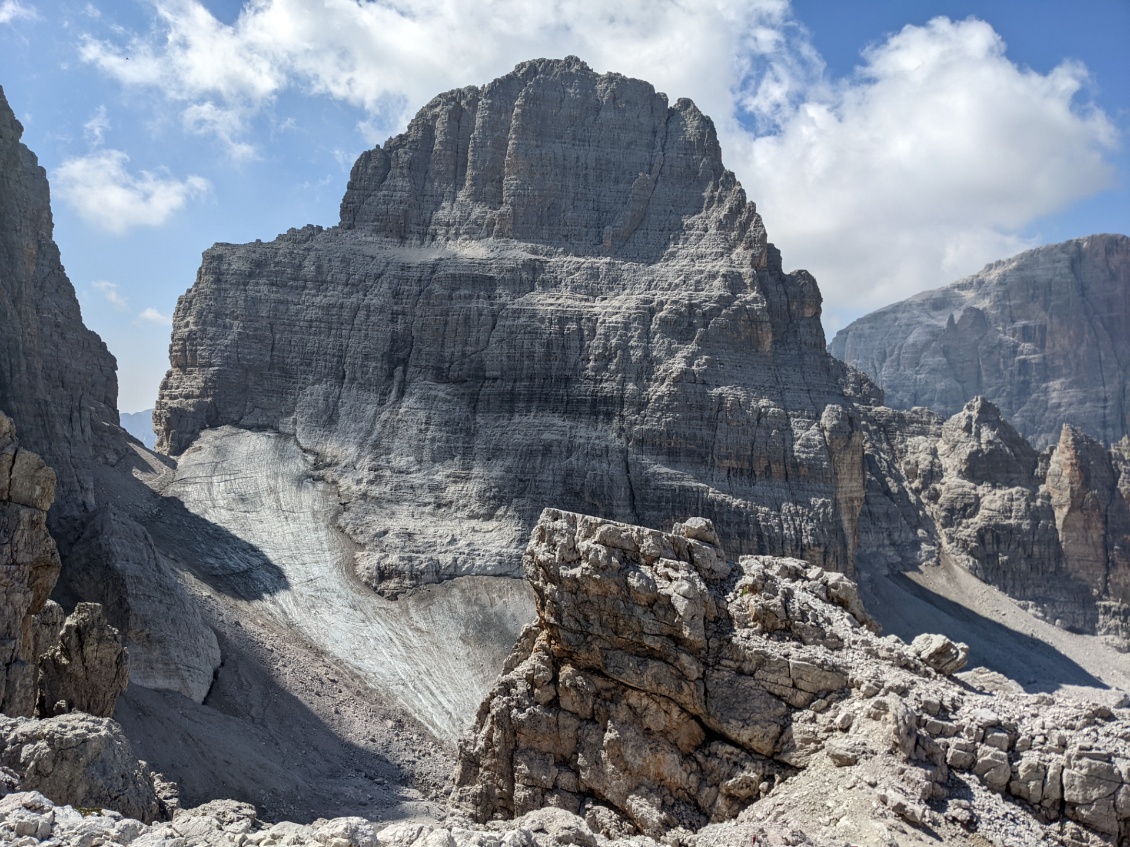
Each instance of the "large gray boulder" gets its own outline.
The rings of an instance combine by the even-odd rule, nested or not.
[[[38,791],[57,803],[89,808],[106,808],[148,823],[168,814],[168,810],[154,788],[154,776],[144,764],[138,762],[120,726],[111,720],[76,712],[40,720],[0,717],[0,763],[18,775],[21,791]]]

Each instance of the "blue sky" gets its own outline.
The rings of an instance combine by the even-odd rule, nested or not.
[[[560,3],[351,0],[127,0],[110,4],[80,0],[0,0],[0,83],[51,181],[58,243],[87,320],[118,356],[121,410],[149,408],[167,364],[169,320],[177,299],[192,283],[202,251],[217,241],[267,240],[295,225],[334,224],[350,166],[359,153],[402,129],[413,113],[437,92],[498,77],[526,58],[577,54],[595,69],[646,78],[672,98],[688,96],[716,120],[727,162],[758,206],[787,266],[813,271],[824,293],[827,334],[869,310],[976,271],[985,263],[1037,245],[1100,232],[1130,232],[1130,0],[947,2],[723,0],[685,4],[624,0],[611,11],[598,0],[564,0]]]

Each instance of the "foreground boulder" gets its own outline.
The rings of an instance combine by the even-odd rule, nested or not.
[[[877,815],[893,817],[912,829],[977,826],[979,811],[961,796],[1005,794],[1024,808],[1023,823],[1039,838],[1077,837],[1114,845],[1130,836],[1130,717],[1103,707],[1074,706],[1045,695],[1000,697],[977,692],[946,677],[964,661],[963,645],[933,638],[909,647],[895,637],[879,638],[847,579],[797,560],[751,556],[729,565],[708,521],[679,524],[671,534],[546,509],[534,532],[523,562],[537,601],[538,621],[522,635],[503,675],[461,743],[451,807],[477,821],[514,817],[548,805],[583,816],[594,830],[608,834],[691,832],[738,817],[769,822],[773,814],[793,815],[813,796],[864,794],[844,819],[846,833]],[[983,835],[993,832],[992,799],[986,799]]]
[[[127,817],[149,823],[168,814],[168,802],[158,797],[154,776],[145,764],[138,761],[119,725],[111,720],[80,713],[75,713],[40,720],[0,717],[0,764],[16,776],[19,790],[39,792],[56,803],[96,809],[107,808]],[[164,783],[157,778],[156,784],[166,790]]]

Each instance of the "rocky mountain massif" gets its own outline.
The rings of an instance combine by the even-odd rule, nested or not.
[[[647,83],[614,74],[599,76],[578,60],[527,62],[489,85],[444,93],[425,106],[403,134],[358,159],[342,204],[340,227],[295,230],[271,243],[217,245],[206,253],[196,283],[177,306],[167,375],[154,412],[159,448],[177,457],[207,428],[267,429],[293,436],[342,495],[341,527],[355,546],[352,567],[362,581],[391,596],[417,585],[468,574],[517,574],[523,542],[546,503],[654,526],[694,513],[709,516],[736,551],[779,551],[850,573],[853,567],[862,490],[862,432],[844,388],[852,379],[824,350],[819,294],[811,275],[784,273],[757,212],[722,161],[713,124],[687,99],[671,104]]]
[[[1123,573],[1109,564],[1122,514],[1110,504],[1126,473],[1104,449],[1109,474],[1081,435],[1045,463],[987,403],[975,401],[952,418],[882,408],[871,382],[826,355],[815,282],[804,271],[786,275],[753,207],[722,163],[711,123],[686,100],[672,106],[649,86],[569,60],[528,62],[496,82],[439,96],[403,134],[358,160],[336,229],[292,231],[270,244],[214,247],[177,311],[170,364],[155,417],[171,459],[151,455],[117,428],[112,407],[84,401],[101,434],[56,455],[88,451],[91,501],[60,480],[57,537],[69,623],[48,602],[32,621],[35,587],[7,621],[5,680],[29,678],[19,663],[37,655],[35,717],[4,718],[0,734],[0,836],[25,843],[523,845],[607,842],[711,844],[1007,844],[1020,832],[1025,843],[1126,845],[1127,662],[1088,632],[1111,631]],[[120,631],[129,646],[131,683],[109,719],[81,715],[83,679],[120,683],[122,666],[75,633]],[[7,115],[6,158],[29,170],[13,181],[46,203],[46,183]],[[5,579],[32,587],[37,558],[8,545]],[[18,495],[12,517],[41,527],[44,501]],[[19,348],[11,359],[56,385],[38,350]],[[0,384],[0,408],[32,391],[16,379]],[[59,311],[59,332],[78,339],[77,313]],[[453,740],[466,728],[453,789],[444,771],[456,762]],[[898,636],[879,640],[863,604]],[[958,685],[943,679],[968,660],[977,666]],[[526,581],[514,578],[530,530]],[[1018,593],[1019,606],[978,577]],[[74,300],[56,259],[57,289]]]
[[[927,407],[949,417],[975,396],[987,396],[1038,449],[1056,444],[1064,422],[1109,445],[1130,434],[1130,236],[1106,234],[1041,247],[989,265],[975,275],[936,290],[925,292],[867,315],[839,331],[828,347],[833,355],[868,374],[885,392],[885,403],[896,408]]]
[[[441,94],[419,112],[406,133],[363,155],[354,167],[336,228],[294,230],[270,243],[215,246],[206,253],[195,284],[177,306],[166,378],[154,413],[161,448],[206,468],[213,458],[237,467],[254,430],[294,439],[342,505],[332,524],[344,534],[336,552],[361,581],[387,596],[466,574],[515,575],[523,541],[546,504],[655,527],[692,515],[707,515],[734,552],[795,556],[847,574],[904,570],[947,558],[1074,631],[1125,636],[1124,497],[1114,455],[1077,478],[1039,476],[1034,450],[1014,438],[1005,461],[978,464],[906,456],[906,450],[982,454],[979,432],[918,415],[876,411],[880,391],[825,353],[815,281],[804,271],[786,274],[753,205],[723,165],[713,125],[687,100],[670,105],[647,84],[613,74],[602,76],[573,59],[525,63],[489,85]],[[179,484],[174,488],[191,509],[227,526],[228,517]],[[1101,521],[1062,518],[1095,499],[1110,505]],[[212,433],[233,426],[221,447]]]

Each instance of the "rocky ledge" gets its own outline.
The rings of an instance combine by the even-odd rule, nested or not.
[[[1032,843],[1125,843],[1130,836],[1130,713],[1066,703],[1046,695],[1005,697],[981,693],[948,677],[963,665],[965,648],[939,636],[924,636],[911,644],[879,636],[851,581],[799,560],[755,556],[728,563],[710,523],[699,518],[676,526],[670,534],[547,509],[535,530],[523,563],[537,601],[538,620],[524,634],[461,747],[451,807],[481,823],[551,805],[584,817],[593,830],[606,836],[690,837],[724,821],[788,823],[816,838],[822,826],[803,817],[814,805],[821,821],[837,803],[846,810],[835,826],[846,843],[871,843],[876,821],[965,838],[980,825],[992,843],[992,800],[979,800],[987,791],[1009,799]]]
[[[134,759],[114,722],[76,714],[42,720],[0,719],[0,829],[0,840],[17,845],[180,847],[319,845],[326,847],[556,847],[562,845],[644,847],[763,847],[922,847],[943,843],[957,847],[1127,847],[1130,837],[1130,710],[1017,692],[985,669],[963,670],[968,648],[939,635],[923,635],[910,644],[879,634],[852,581],[800,560],[759,556],[728,562],[709,521],[691,518],[669,533],[548,509],[537,525],[523,561],[539,610],[462,743],[446,820],[378,823],[355,817],[304,823],[262,821],[250,805],[222,799],[184,810],[162,778]]]

